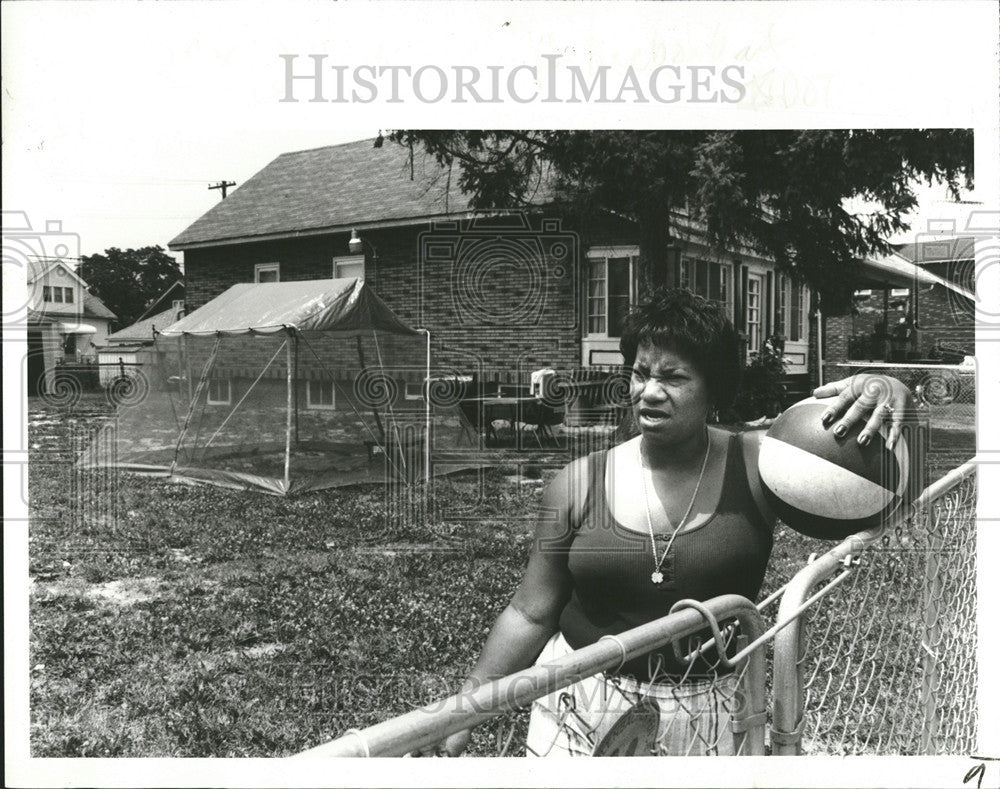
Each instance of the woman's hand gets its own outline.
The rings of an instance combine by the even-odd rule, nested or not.
[[[470,738],[471,730],[467,729],[451,735],[443,741],[427,747],[413,753],[412,756],[417,757],[431,757],[435,756],[456,757],[460,755],[467,748]]]
[[[902,382],[889,376],[861,373],[814,389],[813,396],[817,398],[837,397],[824,412],[822,418],[824,426],[828,426],[836,420],[841,420],[833,431],[839,436],[844,435],[854,423],[866,420],[866,424],[857,437],[858,443],[866,445],[878,431],[886,418],[892,420],[885,446],[892,450],[901,435],[901,425],[910,416],[914,404],[911,392]]]

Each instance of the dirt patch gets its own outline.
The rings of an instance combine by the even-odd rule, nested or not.
[[[159,581],[155,578],[141,578],[139,579],[121,579],[92,585],[88,592],[88,596],[98,600],[120,606],[129,606],[142,602],[147,602],[162,596]]]
[[[146,602],[162,597],[164,593],[160,581],[152,577],[113,580],[104,583],[90,584],[79,578],[61,580],[49,583],[34,583],[31,588],[31,593],[51,598],[56,597],[76,597],[88,599],[96,603],[101,603],[121,607],[128,607],[139,603]]]

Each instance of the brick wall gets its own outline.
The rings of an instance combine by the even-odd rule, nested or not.
[[[928,287],[921,286],[916,296],[917,306],[916,341],[917,351],[920,356],[925,358],[939,355],[940,349],[950,347],[970,355],[975,353],[974,303],[939,285]]]

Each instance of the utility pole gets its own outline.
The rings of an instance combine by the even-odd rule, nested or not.
[[[228,187],[235,186],[235,182],[223,180],[215,184],[209,185],[208,188],[210,190],[221,189],[222,199],[225,199],[227,195],[227,191]]]

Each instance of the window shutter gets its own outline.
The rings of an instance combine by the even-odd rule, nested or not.
[[[765,330],[764,334],[766,339],[774,334],[773,327],[773,306],[774,302],[773,293],[773,286],[774,276],[772,271],[766,272],[766,279],[764,299],[764,322]]]
[[[738,319],[738,330],[746,333],[747,325],[746,295],[748,288],[748,269],[742,264],[737,264],[738,279],[739,283],[738,291],[738,302],[736,311]]]

